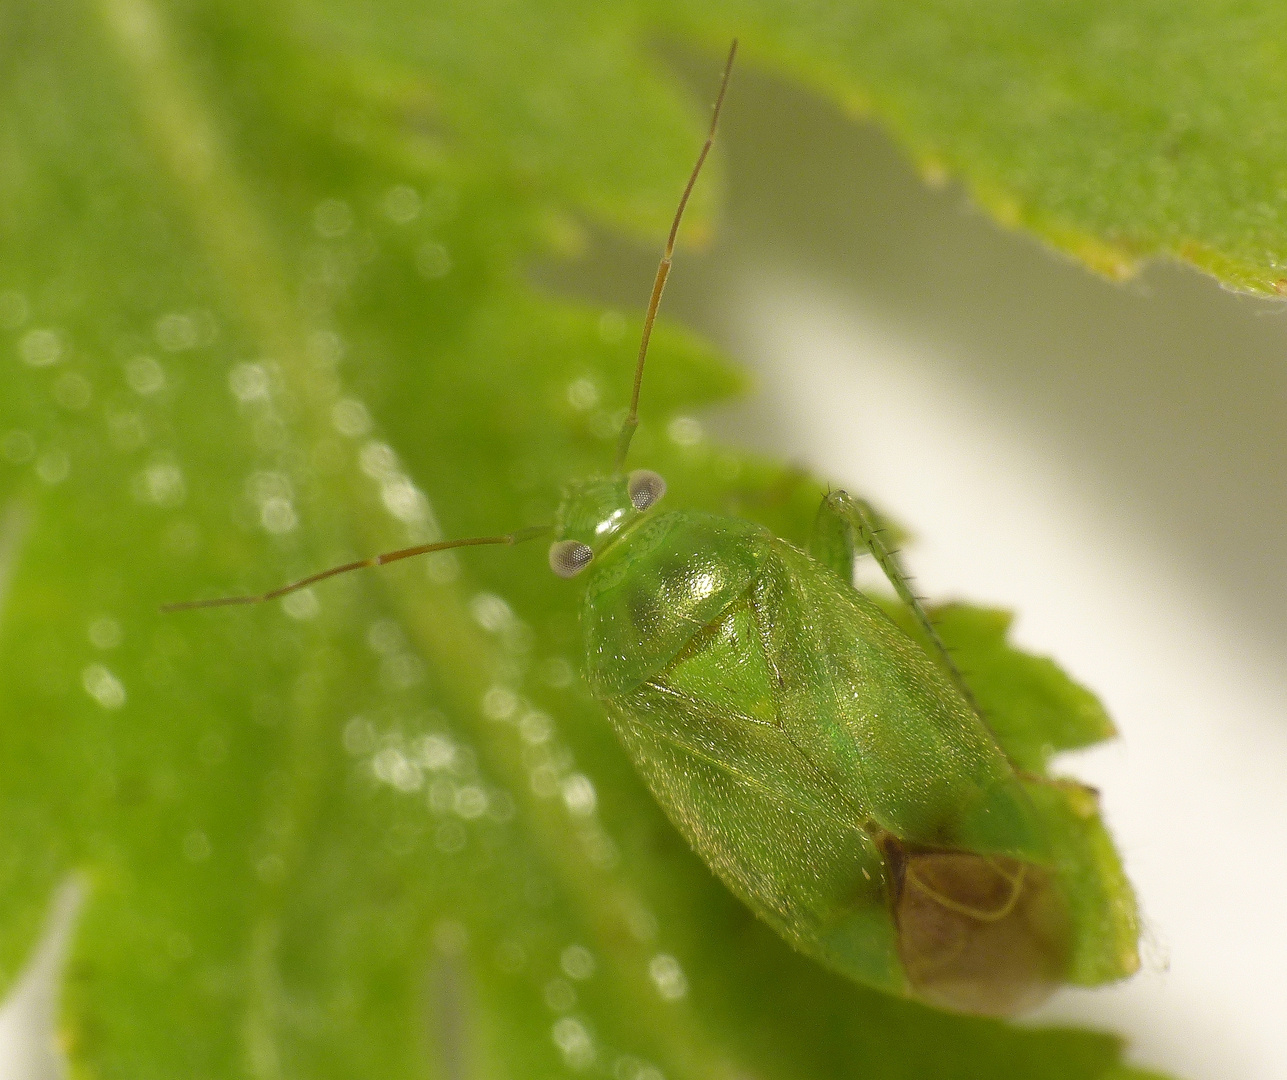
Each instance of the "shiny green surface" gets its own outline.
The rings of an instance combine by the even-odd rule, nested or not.
[[[587,523],[602,514],[601,536],[626,519],[586,572],[582,617],[589,680],[638,770],[680,831],[730,888],[795,947],[854,979],[885,990],[919,996],[899,957],[903,867],[884,849],[889,837],[920,850],[1009,857],[1034,866],[1057,866],[1055,892],[1081,894],[1072,935],[1081,966],[1067,966],[1062,943],[1046,947],[1058,977],[1097,983],[1130,974],[1134,966],[1134,908],[1111,846],[1091,857],[1087,837],[1069,833],[1067,802],[1043,791],[1035,801],[978,714],[930,657],[875,604],[831,569],[752,522],[692,513],[635,514],[602,497],[608,481],[569,487],[559,519]],[[838,561],[829,531],[817,531],[830,562]],[[1094,818],[1094,798],[1082,795],[1080,817]]]

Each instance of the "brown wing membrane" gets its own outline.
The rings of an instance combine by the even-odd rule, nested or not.
[[[1037,1006],[1065,979],[1069,960],[1071,927],[1068,909],[1050,874],[1038,865],[1002,856],[985,856],[953,851],[911,851],[887,835],[881,846],[896,873],[895,911],[899,951],[908,980],[921,998],[951,1010],[989,1015],[1008,1015]]]

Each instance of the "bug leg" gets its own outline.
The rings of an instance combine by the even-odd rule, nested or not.
[[[852,580],[854,560],[866,552],[872,555],[901,600],[911,612],[931,648],[941,661],[954,683],[977,713],[977,704],[968,686],[933,625],[920,599],[912,589],[912,580],[902,565],[897,553],[886,544],[876,514],[867,502],[844,491],[832,491],[825,496],[815,519],[810,545],[810,554],[848,581]]]

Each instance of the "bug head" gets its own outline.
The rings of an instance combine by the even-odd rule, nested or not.
[[[665,480],[657,473],[642,469],[633,471],[626,476],[573,482],[566,487],[556,516],[555,540],[550,549],[550,564],[555,573],[567,579],[575,576],[617,539],[623,531],[654,507],[666,493]]]

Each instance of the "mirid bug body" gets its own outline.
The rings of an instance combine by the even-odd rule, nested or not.
[[[558,540],[591,549],[581,611],[588,681],[636,767],[682,834],[737,895],[799,949],[862,982],[971,1011],[1006,1012],[1030,1003],[1058,982],[1066,957],[1066,919],[1042,869],[1050,854],[1019,778],[972,706],[925,651],[840,573],[751,522],[691,512],[662,513],[632,505],[625,482],[598,481],[570,486],[559,515]],[[1002,964],[983,982],[974,968],[982,937],[999,933],[1007,951],[1025,955],[1020,965]],[[907,873],[955,852],[955,879],[933,886]],[[824,505],[823,522],[849,504],[839,492]]]

